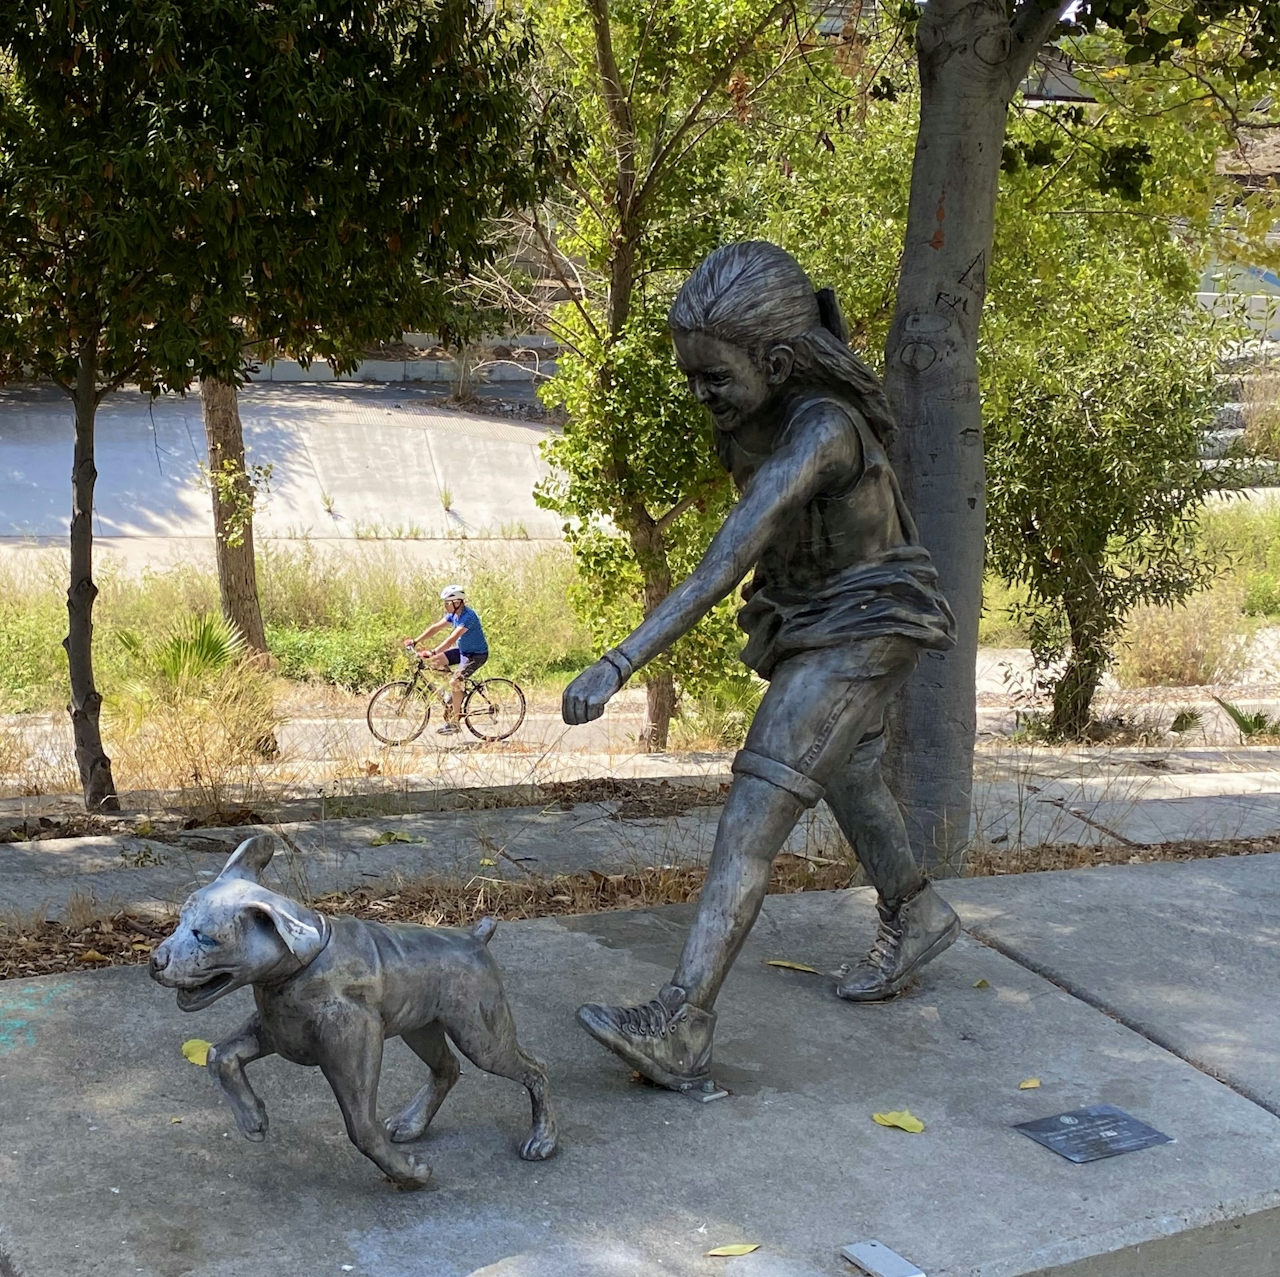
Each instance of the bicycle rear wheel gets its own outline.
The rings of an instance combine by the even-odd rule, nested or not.
[[[426,727],[431,713],[431,704],[427,698],[414,695],[414,683],[396,680],[377,689],[369,702],[366,717],[370,731],[379,741],[391,745],[401,745],[416,739]]]
[[[508,679],[494,678],[473,684],[463,701],[462,716],[472,734],[482,739],[493,741],[505,739],[515,733],[524,721],[526,710],[525,696],[518,685]]]

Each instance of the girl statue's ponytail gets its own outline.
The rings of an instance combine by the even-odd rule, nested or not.
[[[849,332],[834,289],[827,287],[814,291],[822,326],[842,344],[847,345],[849,340]]]

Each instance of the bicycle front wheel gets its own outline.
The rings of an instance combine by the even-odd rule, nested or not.
[[[493,741],[505,739],[515,733],[524,721],[526,710],[525,696],[518,685],[508,679],[494,678],[474,683],[463,701],[462,716],[472,734],[482,739]]]
[[[388,745],[401,745],[416,739],[426,727],[432,710],[428,699],[414,695],[414,684],[406,681],[397,681],[386,684],[375,691],[369,703],[366,716],[369,729],[378,740]]]

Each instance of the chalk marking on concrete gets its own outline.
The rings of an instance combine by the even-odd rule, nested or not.
[[[70,980],[43,987],[28,983],[11,994],[0,998],[0,1055],[4,1055],[22,1046],[35,1046],[35,1031],[33,1020],[41,1018],[55,998],[74,987]]]

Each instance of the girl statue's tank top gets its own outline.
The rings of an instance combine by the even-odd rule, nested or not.
[[[820,492],[790,514],[761,555],[737,620],[749,637],[741,657],[766,678],[778,662],[799,652],[893,634],[906,636],[929,648],[944,649],[954,645],[955,618],[937,587],[937,572],[923,547],[882,444],[858,413],[843,398],[820,394],[797,404],[777,443],[803,439],[804,424],[816,408],[834,409],[859,437],[861,464],[831,478]],[[736,481],[761,463],[733,444],[727,449]]]

